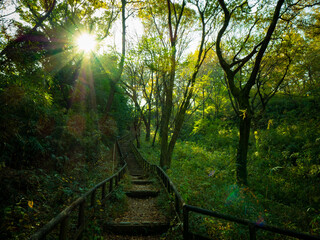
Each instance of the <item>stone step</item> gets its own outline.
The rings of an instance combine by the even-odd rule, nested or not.
[[[130,175],[133,176],[139,176],[137,177],[142,176],[144,175],[144,172],[142,171],[130,171]]]
[[[132,183],[138,185],[145,185],[152,184],[155,182],[151,180],[132,180]]]
[[[150,176],[143,174],[136,174],[134,175],[130,174],[131,178],[133,181],[136,180],[145,180]]]
[[[152,235],[159,234],[163,233],[167,231],[169,227],[169,223],[157,222],[118,222],[120,223],[112,222],[108,222],[103,225],[103,230],[106,231],[114,233],[122,234],[135,235]]]
[[[132,176],[131,174],[131,179],[134,180],[141,180],[145,179],[145,177],[141,175],[139,176]]]
[[[157,197],[159,195],[159,191],[147,190],[139,190],[135,191],[127,191],[126,194],[128,197],[135,198],[142,198]]]
[[[142,174],[136,174],[134,175],[130,174],[132,180],[144,180],[146,177]]]

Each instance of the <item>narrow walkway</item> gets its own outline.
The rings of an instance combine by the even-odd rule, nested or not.
[[[129,145],[124,143],[121,147],[125,155],[128,154],[126,159],[128,167],[131,183],[129,186],[124,186],[126,193],[128,206],[128,210],[123,215],[104,224],[104,229],[107,233],[103,236],[105,240],[123,239],[142,240],[147,239],[152,240],[165,239],[160,236],[166,232],[169,227],[169,221],[159,206],[159,197],[160,189],[156,181],[150,178],[149,173],[145,173],[136,160],[134,155]]]

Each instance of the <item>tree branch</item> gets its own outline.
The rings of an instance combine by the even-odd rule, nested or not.
[[[276,26],[280,15],[280,11],[282,6],[284,2],[284,0],[278,0],[273,16],[272,21],[268,29],[265,37],[263,41],[262,42],[261,47],[258,52],[254,65],[254,66],[249,79],[246,85],[245,86],[244,91],[245,95],[249,95],[250,90],[255,83],[256,79],[260,66],[263,56],[266,50]]]

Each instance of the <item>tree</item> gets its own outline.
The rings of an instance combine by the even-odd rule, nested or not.
[[[116,90],[116,85],[120,80],[123,72],[125,59],[126,49],[126,21],[128,17],[126,14],[126,9],[127,1],[125,0],[121,0],[121,13],[122,33],[122,43],[121,47],[122,47],[120,59],[117,70],[116,70],[114,75],[109,77],[111,77],[110,86],[110,91],[107,102],[105,112],[105,117],[103,121],[105,121],[106,120],[111,109],[112,104]]]
[[[21,19],[11,19],[14,28],[9,28],[6,21],[1,27],[1,36],[5,36],[1,41],[1,46],[0,99],[3,104],[1,108],[2,121],[5,125],[1,124],[0,128],[7,129],[1,133],[3,141],[0,145],[2,154],[1,161],[5,159],[7,164],[16,167],[20,167],[24,164],[33,164],[41,158],[47,157],[53,151],[54,155],[61,154],[72,154],[73,145],[66,142],[75,138],[83,143],[95,134],[100,135],[93,141],[85,144],[86,156],[93,161],[98,158],[100,145],[96,144],[100,137],[101,131],[97,128],[98,116],[101,112],[101,108],[96,109],[96,97],[99,103],[106,102],[106,92],[102,93],[93,89],[97,83],[95,76],[104,74],[105,82],[109,79],[103,68],[97,69],[102,60],[101,56],[90,54],[85,55],[76,49],[75,42],[76,36],[85,31],[98,34],[98,41],[103,39],[109,34],[109,30],[117,14],[112,1],[113,6],[108,6],[102,1],[74,1],[37,0],[33,1],[19,1],[16,10]],[[109,138],[117,135],[115,120],[119,120],[122,114],[127,116],[126,100],[121,92],[115,99],[115,104],[121,109],[121,113],[114,113],[114,119],[108,121]],[[58,139],[64,133],[65,140]],[[46,124],[51,124],[46,132]],[[92,67],[97,67],[93,74]],[[67,144],[60,144],[63,140]],[[90,145],[93,151],[89,152]],[[94,14],[99,10],[99,15]],[[17,101],[11,101],[16,97]],[[93,154],[95,158],[89,158]],[[122,120],[123,124],[127,120]],[[10,121],[10,126],[6,124]]]
[[[149,68],[146,60],[145,59],[145,51],[141,49],[148,46],[143,44],[146,39],[142,39],[142,42],[139,43],[137,49],[135,48],[130,51],[132,57],[128,59],[127,63],[125,67],[126,76],[126,80],[122,81],[122,84],[124,89],[133,102],[135,107],[139,114],[145,126],[146,132],[146,141],[150,140],[151,125],[151,121],[153,97],[155,86],[155,75],[153,69]],[[142,100],[144,102],[143,106],[139,106],[142,104]],[[146,106],[147,110],[144,110]]]
[[[162,92],[160,101],[161,105],[160,136],[161,145],[160,164],[163,169],[170,168],[173,150],[184,122],[184,118],[194,92],[194,87],[199,70],[206,56],[207,52],[212,46],[208,41],[208,35],[212,30],[212,18],[204,19],[212,9],[210,4],[203,4],[198,1],[192,2],[197,10],[196,12],[187,6],[187,2],[183,0],[179,3],[174,3],[169,0],[156,5],[147,5],[146,10],[147,13],[145,19],[150,19],[148,27],[153,26],[158,35],[163,50],[165,54],[164,63],[161,68],[162,74],[161,82]],[[176,75],[183,65],[180,65],[183,57],[183,53],[186,49],[187,44],[189,40],[187,34],[194,26],[194,29],[197,21],[200,26],[197,30],[201,33],[201,37],[198,50],[194,61],[186,60],[185,67],[188,61],[190,62],[185,69],[189,68],[186,74]],[[179,95],[178,88],[182,96],[180,99],[174,97]]]
[[[283,30],[299,12],[303,7],[299,0],[295,3],[287,2],[280,0],[276,1],[274,5],[269,5],[264,2],[258,2],[236,1],[227,4],[224,0],[218,0],[223,13],[223,24],[218,33],[216,40],[216,51],[221,66],[225,72],[228,88],[234,100],[234,109],[238,117],[240,134],[236,160],[236,170],[238,183],[243,184],[247,184],[247,157],[249,140],[251,123],[254,113],[251,101],[251,91],[254,87],[261,88],[258,84],[258,80],[261,67],[265,54],[268,50],[269,43],[273,41],[272,37],[275,33],[280,34],[280,28]],[[237,48],[233,56],[222,52],[226,47],[223,43],[223,38],[231,28],[235,31],[239,29],[246,35],[239,37],[235,34],[233,38],[233,43]],[[284,79],[288,69],[288,67],[284,69],[284,74],[279,80],[273,89],[276,91]],[[245,77],[248,80],[243,80],[242,70],[246,72]],[[246,21],[238,28],[237,24],[243,20]],[[262,17],[261,12],[270,14]]]

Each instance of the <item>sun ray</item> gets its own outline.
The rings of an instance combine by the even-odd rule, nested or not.
[[[69,52],[67,53],[63,51],[60,52],[49,56],[48,56],[44,59],[49,59],[47,60],[51,62],[51,66],[49,66],[48,65],[47,70],[53,74],[53,75],[57,73],[66,66],[72,61],[74,61],[75,57],[77,57],[77,54],[75,53]]]

